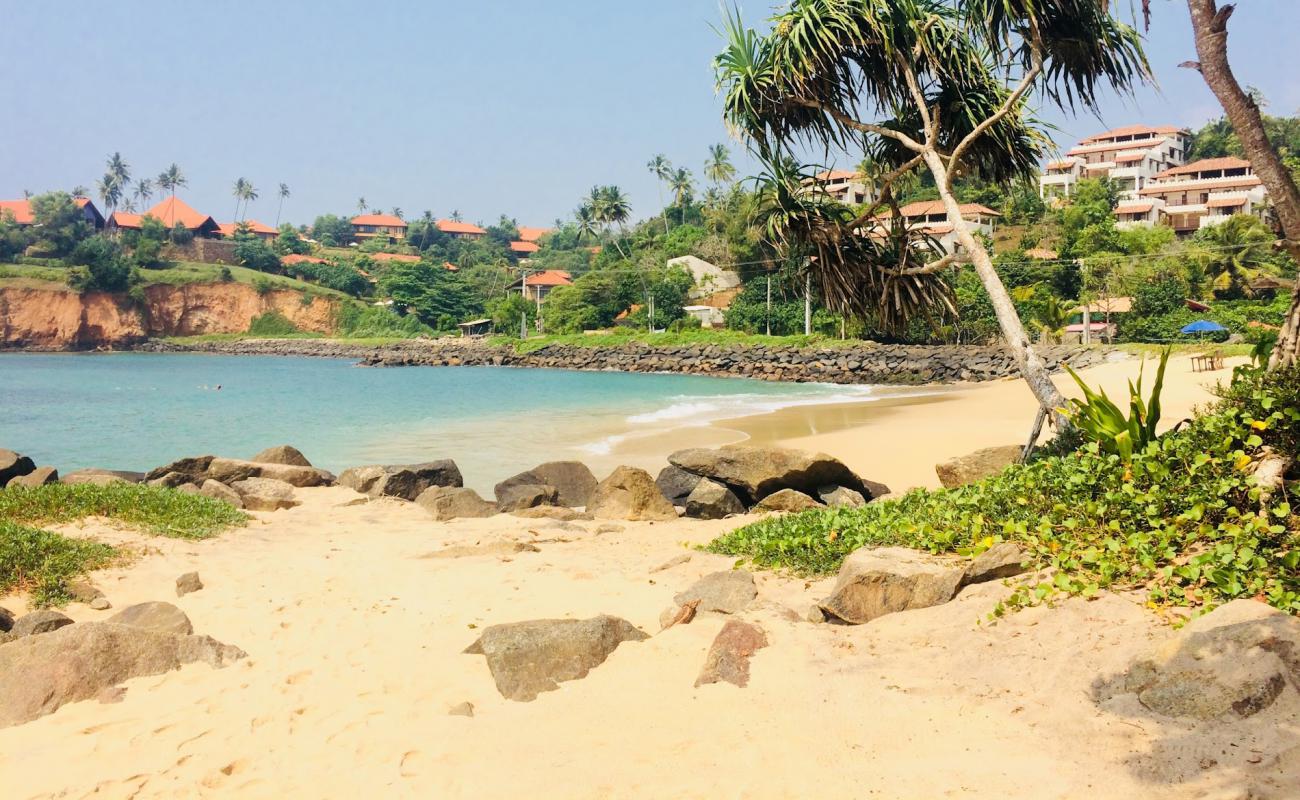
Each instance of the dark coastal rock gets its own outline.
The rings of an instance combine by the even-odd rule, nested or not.
[[[175,488],[207,480],[200,475],[193,475],[185,473],[175,472],[169,472],[157,478],[147,479],[144,483],[149,486],[161,488]]]
[[[756,505],[753,510],[761,512],[781,512],[793,513],[825,507],[820,503],[805,493],[790,489],[782,489],[767,496]]]
[[[30,612],[14,621],[9,631],[13,639],[52,632],[62,627],[74,624],[73,620],[60,612],[48,609],[43,609]]]
[[[496,489],[497,507],[500,511],[509,512],[543,506],[553,506],[557,505],[559,494],[557,487],[548,485],[513,483],[515,484],[497,484]]]
[[[196,483],[201,484],[206,475],[209,466],[215,457],[211,455],[183,458],[166,465],[154,469],[145,474],[144,481],[153,485],[158,485],[153,482],[165,479],[176,481],[168,485],[174,486],[183,483]],[[171,476],[180,476],[179,480]]]
[[[729,570],[712,573],[703,577],[684,591],[674,596],[674,603],[679,606],[699,600],[699,611],[727,614],[735,614],[745,609],[757,597],[757,591],[752,573],[741,570]]]
[[[13,613],[4,607],[0,607],[0,633],[7,633],[12,630],[15,620]]]
[[[684,503],[686,516],[697,519],[720,519],[733,515],[745,513],[745,506],[733,492],[724,485],[709,479],[700,479]]]
[[[742,500],[756,502],[782,489],[791,489],[802,492],[815,492],[820,486],[831,485],[844,486],[860,492],[865,491],[862,480],[841,462],[829,456],[782,448],[741,445],[729,445],[717,449],[697,448],[679,451],[669,456],[670,463],[688,472],[718,481],[733,489]]]
[[[240,496],[244,509],[252,511],[275,511],[293,508],[302,503],[294,497],[294,487],[286,482],[267,478],[250,478],[234,482],[231,486]]]
[[[944,462],[935,466],[936,473],[945,488],[953,488],[975,482],[1002,472],[1006,467],[1019,462],[1024,449],[1018,445],[1007,445],[997,447],[985,448]]]
[[[520,485],[551,486],[557,490],[558,496],[553,504],[571,507],[586,507],[599,482],[591,471],[585,464],[575,461],[559,461],[545,463],[498,483],[494,490],[499,501],[503,492]]]
[[[32,459],[9,450],[0,449],[0,488],[4,487],[15,478],[29,474],[36,468]]]
[[[480,638],[462,652],[469,654],[479,654],[485,657],[498,691],[508,699],[525,702],[534,700],[540,693],[557,689],[559,683],[584,678],[591,669],[600,665],[625,641],[644,641],[649,636],[627,621],[613,616],[605,615],[583,620],[536,620],[492,626],[484,630]]]
[[[483,499],[474,490],[462,487],[431,487],[420,494],[415,502],[426,510],[437,520],[447,520],[461,518],[480,518],[494,516],[498,511],[496,505]]]
[[[590,501],[588,509],[596,518],[636,521],[664,521],[677,519],[676,509],[660,491],[651,476],[643,470],[621,465],[607,478],[599,484]]]
[[[353,468],[344,471],[337,481],[342,485],[373,497],[392,497],[413,501],[428,489],[435,486],[448,487],[463,487],[463,478],[455,462],[449,459],[410,465],[377,465]]]
[[[185,635],[193,634],[193,626],[186,614],[173,604],[160,601],[151,601],[133,605],[126,608],[109,618],[106,622],[144,629],[157,632]]]
[[[59,474],[56,468],[41,465],[25,475],[21,475],[11,479],[7,485],[8,488],[18,487],[33,488],[59,482]]]
[[[695,687],[722,682],[727,682],[742,688],[747,686],[750,674],[750,659],[758,650],[768,646],[768,641],[763,630],[754,624],[735,619],[729,619],[711,645],[700,673],[695,683]]]
[[[88,468],[73,471],[61,477],[60,482],[67,484],[89,484],[102,486],[117,483],[143,483],[146,473]]]
[[[81,579],[68,582],[67,594],[73,601],[85,604],[95,610],[105,610],[111,607],[103,591],[88,580]]]
[[[178,597],[204,589],[204,585],[197,571],[192,571],[183,574],[177,577],[175,583],[176,593]]]
[[[261,463],[268,463],[304,467],[312,467],[310,461],[297,449],[289,445],[279,445],[262,451],[253,456],[250,461]]]
[[[888,547],[884,548],[859,548],[844,559],[831,595],[818,604],[827,616],[852,624],[862,624],[887,614],[946,603],[955,596],[965,575],[965,569],[949,559],[942,559],[905,548]]]
[[[22,638],[0,647],[0,685],[6,688],[0,695],[0,727],[17,725],[53,712],[67,703],[94,698],[107,689],[132,678],[168,672],[188,663],[202,662],[221,668],[245,656],[243,651],[205,636],[181,635],[104,622],[83,622],[42,635]]]
[[[656,479],[656,484],[664,495],[676,506],[685,506],[687,498],[701,481],[702,477],[686,471],[674,465],[670,464],[661,470]]]

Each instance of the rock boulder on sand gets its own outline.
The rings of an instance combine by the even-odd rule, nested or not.
[[[164,633],[187,635],[193,633],[193,626],[186,614],[173,604],[160,601],[150,601],[133,605],[126,608],[109,618],[107,622]]]
[[[102,486],[117,483],[142,483],[146,474],[138,472],[86,468],[74,471],[61,476],[60,481],[66,484],[89,484]]]
[[[936,465],[935,469],[942,485],[946,488],[953,488],[975,482],[999,473],[1007,467],[1019,461],[1023,450],[1018,444],[981,449]]]
[[[829,485],[845,486],[860,492],[864,491],[863,481],[840,461],[830,456],[782,448],[741,445],[730,445],[714,449],[696,448],[679,451],[669,456],[670,463],[685,471],[721,482],[732,488],[745,502],[756,502],[782,489],[792,489],[804,492],[815,492],[818,487]]]
[[[1293,719],[1300,709],[1300,621],[1264,603],[1241,598],[1192,621],[1130,667],[1114,693],[1134,693],[1143,707],[1163,716],[1205,720],[1249,717],[1282,701],[1286,704],[1286,716]]]
[[[261,463],[267,463],[305,467],[312,467],[310,461],[297,449],[289,445],[280,445],[263,450],[252,457],[250,461]]]
[[[745,507],[736,495],[724,485],[713,480],[701,478],[685,500],[685,516],[697,519],[721,519],[731,515],[745,513]]]
[[[535,485],[556,487],[558,496],[554,504],[571,507],[586,507],[599,482],[586,464],[576,461],[557,461],[545,463],[498,483],[495,488],[496,497],[500,498],[504,489],[518,485]]]
[[[516,483],[507,485],[498,484],[496,488],[497,508],[503,512],[507,512],[543,506],[553,506],[557,504],[559,493],[557,487],[549,485]]]
[[[294,496],[294,487],[286,482],[267,478],[251,478],[234,482],[230,487],[239,493],[245,509],[253,511],[274,511],[292,508],[301,504]]]
[[[1028,556],[1021,546],[1013,542],[999,542],[974,558],[966,570],[963,585],[975,584],[1012,577],[1026,571],[1023,565]]]
[[[0,607],[0,633],[7,633],[11,631],[15,622],[14,614],[4,607]]]
[[[15,620],[9,631],[11,637],[15,639],[34,635],[50,633],[62,627],[74,624],[73,620],[60,612],[48,609],[43,609],[30,612]]]
[[[95,610],[105,610],[112,607],[102,590],[89,581],[84,579],[69,581],[66,591],[73,601],[83,603]]]
[[[243,501],[239,493],[230,487],[216,480],[208,479],[203,482],[199,490],[200,495],[229,503],[237,508],[244,508]]]
[[[363,494],[368,494],[376,482],[386,474],[386,468],[378,465],[373,465],[346,469],[338,476],[338,484]]]
[[[965,574],[964,567],[950,559],[942,559],[910,549],[898,547],[870,548],[856,549],[843,561],[833,593],[819,604],[827,616],[852,624],[863,624],[886,614],[946,603],[956,595]]]
[[[173,481],[170,485],[174,486],[183,483],[196,483],[201,484],[206,475],[209,466],[215,457],[211,455],[183,458],[166,465],[154,469],[147,473],[144,478],[145,482],[155,485],[154,482],[166,478]],[[174,475],[180,476],[180,478],[169,477]]]
[[[816,499],[828,507],[858,507],[866,504],[867,498],[861,493],[853,489],[841,486],[830,485],[819,487],[816,493]]]
[[[747,686],[750,674],[750,659],[760,649],[768,646],[768,641],[762,629],[753,624],[735,619],[729,619],[714,640],[707,654],[705,662],[695,683],[696,687],[725,681],[739,687]]]
[[[535,699],[539,693],[557,689],[559,683],[584,678],[591,669],[602,664],[624,641],[643,641],[649,636],[624,619],[603,615],[583,620],[547,619],[497,625],[485,629],[479,639],[462,652],[484,655],[499,692],[508,699],[527,702]]]
[[[0,488],[4,487],[13,479],[31,473],[35,468],[34,462],[29,458],[10,450],[0,449]]]
[[[112,623],[85,622],[68,626],[44,635],[26,637],[0,646],[0,685],[6,688],[0,695],[0,727],[16,725],[53,712],[66,703],[93,698],[102,691],[131,678],[164,673],[193,662],[204,662],[220,668],[246,655],[238,648],[220,643],[206,636],[179,635]]]
[[[664,521],[677,519],[677,513],[671,502],[665,497],[649,474],[638,468],[619,466],[607,478],[599,484],[588,505],[588,510],[597,518],[637,521]]]
[[[480,518],[494,516],[498,511],[496,505],[485,500],[472,489],[461,487],[431,487],[419,495],[415,502],[425,509],[437,520],[447,520],[459,518]]]
[[[676,506],[685,506],[689,495],[703,479],[702,477],[686,471],[671,464],[661,470],[656,480],[656,484],[664,495]]]
[[[756,598],[757,591],[752,573],[742,570],[728,570],[712,573],[701,578],[687,589],[674,597],[674,603],[679,606],[699,600],[698,611],[732,614],[742,611]]]
[[[191,571],[178,576],[175,582],[176,594],[179,597],[204,589],[204,585],[197,571]]]
[[[410,465],[376,465],[352,468],[344,471],[337,481],[342,485],[373,497],[391,497],[414,501],[426,490],[433,486],[452,487],[463,487],[463,477],[456,463],[449,459]]]
[[[308,466],[288,465],[273,463],[263,463],[223,458],[214,458],[204,474],[205,478],[229,485],[250,478],[264,478],[282,481],[296,487],[311,487],[329,485],[335,483],[331,473]]]
[[[782,489],[765,497],[754,507],[754,511],[767,512],[798,512],[825,507],[820,503],[805,493],[792,489]]]
[[[20,487],[33,488],[59,482],[59,474],[56,468],[41,465],[25,475],[18,476],[11,479],[7,485],[9,487]]]

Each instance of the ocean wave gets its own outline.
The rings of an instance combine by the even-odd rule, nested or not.
[[[662,408],[626,417],[626,422],[633,425],[651,425],[668,422],[684,424],[706,425],[716,421],[764,414],[791,407],[859,402],[877,398],[877,393],[869,386],[837,387],[835,392],[780,395],[764,394],[700,395],[671,398],[674,402]]]

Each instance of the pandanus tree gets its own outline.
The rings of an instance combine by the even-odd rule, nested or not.
[[[952,188],[954,176],[971,176],[1004,186],[1035,171],[1048,142],[1025,110],[1030,100],[1067,109],[1095,109],[1099,92],[1108,87],[1125,93],[1150,75],[1137,32],[1112,16],[1102,0],[831,0],[794,0],[772,20],[773,30],[764,37],[745,27],[735,11],[726,20],[727,48],[714,60],[728,122],[751,141],[761,157],[800,144],[856,155],[865,151],[890,169],[879,182],[886,196],[893,181],[923,168],[931,173],[960,249],[927,265],[937,272],[961,260],[972,262],[992,303],[1004,340],[1039,404],[1063,424],[1064,400],[1031,342],[985,246],[964,218]],[[847,226],[851,229],[871,226],[879,201]],[[815,269],[824,269],[827,262],[817,259]]]

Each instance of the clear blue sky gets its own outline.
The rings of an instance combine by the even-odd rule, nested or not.
[[[708,144],[727,140],[709,61],[721,45],[711,26],[720,16],[715,0],[499,0],[403,2],[220,2],[28,3],[0,0],[7,71],[0,83],[0,198],[81,184],[93,187],[110,152],[120,149],[136,175],[153,175],[175,160],[190,179],[183,198],[222,221],[234,215],[230,186],[240,176],[252,180],[262,194],[249,216],[273,222],[275,185],[285,181],[294,190],[283,217],[298,224],[324,212],[353,214],[359,197],[386,210],[399,205],[409,217],[429,208],[441,217],[458,208],[468,220],[493,221],[504,212],[526,225],[544,225],[569,214],[593,183],[615,183],[629,192],[637,218],[656,212],[657,186],[643,165],[657,151],[699,175]],[[1137,122],[1197,126],[1221,113],[1197,74],[1174,66],[1195,56],[1182,0],[1155,0],[1156,18],[1148,47],[1162,90],[1144,90],[1136,100],[1108,99],[1103,120],[1043,115],[1061,128],[1060,145],[1103,128]],[[1300,107],[1299,1],[1246,0],[1232,19],[1231,52],[1240,79],[1265,91],[1273,113],[1292,114]],[[768,16],[774,3],[743,0],[746,18],[756,24]],[[750,167],[731,142],[743,175]]]

